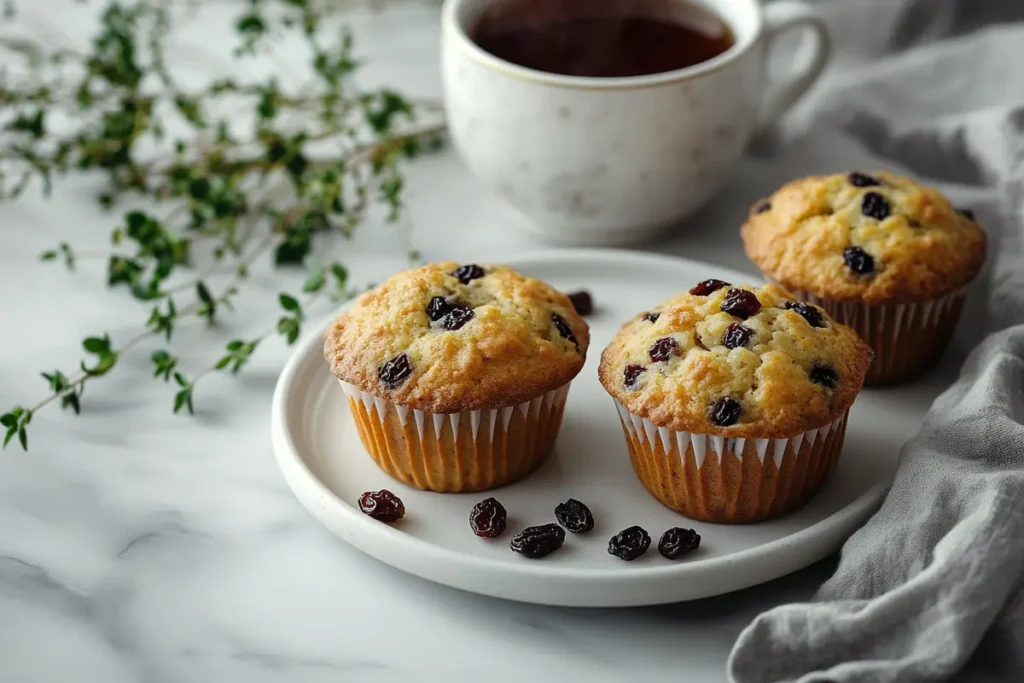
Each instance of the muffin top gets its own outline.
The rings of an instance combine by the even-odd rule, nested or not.
[[[755,204],[741,231],[747,254],[765,274],[788,288],[806,291],[823,298],[871,303],[924,301],[952,293],[974,279],[984,262],[986,238],[969,210],[959,210],[934,188],[922,186],[907,178],[880,171],[870,175],[858,172],[802,178],[786,184],[770,197]]]
[[[503,407],[530,400],[570,381],[582,369],[589,342],[589,326],[576,314],[568,297],[544,283],[502,266],[442,262],[398,273],[373,290],[360,296],[325,332],[324,354],[335,376],[374,395],[408,407],[436,413],[449,413]]]
[[[835,322],[820,308],[796,301],[788,292],[774,285],[756,288],[709,280],[638,315],[623,325],[602,355],[599,373],[604,388],[631,412],[673,430],[737,437],[787,438],[826,425],[843,414],[859,392],[872,357],[871,349],[849,328]]]

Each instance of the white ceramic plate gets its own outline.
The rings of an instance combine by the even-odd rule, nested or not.
[[[555,453],[533,476],[493,493],[509,511],[509,528],[501,539],[483,540],[471,534],[467,519],[471,507],[488,494],[437,494],[414,490],[389,478],[367,457],[354,428],[342,390],[323,360],[319,335],[306,338],[285,367],[276,388],[273,407],[273,443],[282,473],[299,500],[320,522],[350,544],[395,567],[433,581],[486,595],[552,605],[615,606],[666,603],[710,596],[740,589],[792,572],[831,554],[874,511],[891,480],[898,452],[918,426],[931,398],[929,392],[913,388],[862,393],[852,411],[844,452],[831,483],[804,508],[781,519],[753,525],[717,525],[688,520],[650,498],[632,472],[615,408],[595,376],[600,354],[622,321],[709,276],[743,284],[756,278],[705,263],[624,251],[572,250],[507,260],[509,265],[566,291],[584,288],[592,293],[597,309],[588,319],[593,339],[586,366],[573,384]],[[511,534],[526,526],[554,521],[553,507],[570,496],[586,502],[595,514],[596,526],[588,535],[569,535],[563,548],[542,560],[528,560],[508,550]],[[355,504],[362,491],[390,488],[406,503],[407,517],[393,528],[361,514]],[[607,553],[607,540],[618,531],[635,523],[645,527],[654,539],[650,552],[629,564]],[[654,548],[662,532],[672,526],[695,527],[702,536],[701,548],[680,561],[667,561]]]

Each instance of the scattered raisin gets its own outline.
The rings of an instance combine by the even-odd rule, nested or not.
[[[692,295],[701,296],[707,296],[724,287],[730,286],[730,283],[715,279],[708,279],[700,282],[691,289],[689,293]]]
[[[673,337],[663,337],[656,340],[649,350],[649,356],[653,362],[668,361],[672,356],[677,354],[679,347],[678,343]]]
[[[825,321],[820,309],[812,305],[803,302],[787,301],[784,306],[785,309],[794,311],[804,318],[812,327],[819,328],[827,327]]]
[[[881,221],[888,217],[891,212],[891,208],[887,199],[882,195],[876,192],[867,192],[862,199],[861,210],[862,214],[868,217]]]
[[[974,211],[968,208],[957,208],[956,210],[962,215],[972,221],[976,220],[975,219],[975,215]]]
[[[651,541],[649,534],[640,526],[631,526],[609,539],[608,552],[626,561],[631,561],[643,555],[649,548]]]
[[[727,348],[732,349],[741,347],[745,347],[754,335],[754,331],[750,328],[738,322],[733,322],[727,328],[722,338],[722,344]]]
[[[402,519],[405,514],[405,507],[402,501],[394,494],[388,490],[382,489],[375,492],[371,491],[365,492],[359,499],[359,509],[372,518],[382,522],[391,523]]]
[[[515,535],[510,542],[510,547],[513,551],[533,559],[544,557],[562,546],[565,539],[565,530],[557,524],[551,523],[543,525],[528,527]]]
[[[483,277],[485,274],[484,270],[479,266],[474,264],[468,264],[461,266],[450,274],[455,277],[463,284],[467,285],[471,281]]]
[[[659,553],[668,559],[674,560],[698,548],[702,537],[693,529],[687,529],[676,527],[668,530],[662,535],[658,545]]]
[[[551,313],[550,318],[561,336],[565,339],[577,345],[578,349],[578,342],[568,322],[560,315],[556,313]]]
[[[473,309],[467,305],[454,305],[444,317],[441,324],[444,329],[451,331],[458,330],[471,320],[475,315]]]
[[[500,536],[506,530],[507,512],[503,505],[494,498],[490,497],[476,504],[471,511],[469,519],[470,526],[474,534],[480,537],[493,538]]]
[[[753,291],[735,288],[729,290],[720,307],[722,311],[743,319],[746,319],[756,314],[762,306]]]
[[[644,314],[642,319],[649,322],[654,323],[660,318],[661,314],[660,312],[648,312]]]
[[[585,290],[581,290],[567,294],[576,312],[581,316],[590,315],[593,311],[593,302],[590,293]]]
[[[734,424],[739,420],[742,410],[741,404],[735,400],[729,397],[722,397],[711,403],[708,410],[708,418],[711,423],[718,426],[730,426]]]
[[[432,298],[426,310],[426,313],[430,321],[437,321],[444,317],[451,309],[451,304],[443,297],[437,296]]]
[[[853,186],[862,188],[866,187],[879,186],[881,185],[880,181],[872,176],[858,172],[851,172],[848,176],[848,180]]]
[[[835,388],[838,382],[838,374],[832,367],[820,364],[816,364],[810,369],[809,376],[811,382],[829,388]]]
[[[626,388],[630,389],[634,388],[639,377],[646,369],[644,366],[636,364],[629,364],[624,370],[624,383]]]
[[[766,200],[761,200],[754,208],[754,213],[757,214],[763,213],[771,210],[771,205],[770,201]]]
[[[393,388],[399,385],[411,374],[412,370],[411,361],[405,353],[401,353],[389,360],[380,367],[378,373],[380,381],[389,388]]]
[[[591,530],[594,525],[594,519],[590,510],[585,504],[575,499],[571,498],[555,507],[555,516],[558,522],[569,531],[575,533],[584,533]]]
[[[852,246],[844,249],[843,255],[846,266],[857,275],[865,275],[873,273],[875,268],[873,257],[860,247]]]

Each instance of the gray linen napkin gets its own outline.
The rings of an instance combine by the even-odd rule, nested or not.
[[[1024,25],[1014,25],[935,42],[871,62],[846,59],[789,123],[790,137],[813,125],[817,141],[823,129],[868,148],[871,153],[930,182],[960,184],[961,194],[991,197],[987,202],[972,204],[989,234],[992,268],[981,284],[986,338],[969,356],[956,383],[936,400],[918,435],[904,447],[894,484],[880,511],[845,544],[836,574],[820,590],[814,603],[781,606],[761,615],[740,634],[727,666],[735,683],[837,681],[1024,681]],[[823,3],[824,12],[852,16],[861,2]],[[882,26],[890,48],[910,43]],[[919,13],[927,2],[902,2]]]

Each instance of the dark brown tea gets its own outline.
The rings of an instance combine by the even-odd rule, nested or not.
[[[471,32],[471,38],[484,50],[504,60],[529,68],[552,73],[588,77],[624,77],[667,72],[704,62],[728,50],[735,42],[727,24],[711,11],[684,0],[500,0],[486,11]]]

